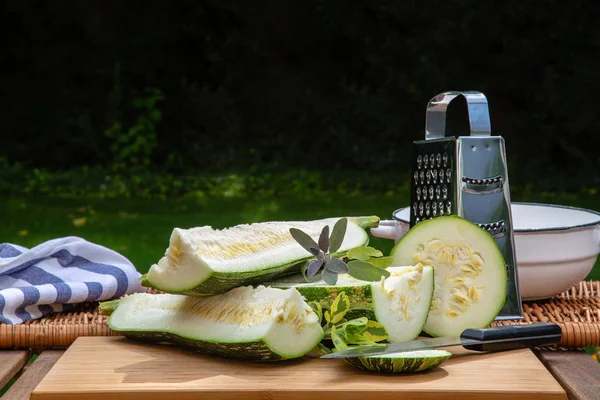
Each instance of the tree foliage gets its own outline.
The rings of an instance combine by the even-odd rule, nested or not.
[[[423,138],[425,107],[431,97],[444,90],[481,90],[489,98],[493,131],[505,136],[512,180],[522,185],[531,182],[560,190],[583,186],[600,186],[600,159],[596,154],[600,141],[595,95],[600,87],[597,74],[600,69],[600,33],[595,24],[600,6],[592,1],[548,2],[436,1],[431,2],[290,0],[283,2],[255,1],[105,2],[44,2],[14,0],[7,2],[2,45],[4,67],[1,115],[3,134],[0,156],[29,168],[67,169],[76,166],[101,166],[112,169],[159,168],[172,172],[240,170],[257,165],[273,168],[353,169],[374,172],[407,170],[412,140]],[[449,133],[460,133],[458,121]]]

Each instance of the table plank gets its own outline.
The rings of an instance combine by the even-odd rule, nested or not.
[[[0,352],[0,389],[4,387],[23,367],[26,364],[29,357],[29,352],[25,350],[5,350]]]
[[[540,351],[538,350],[534,352],[554,377],[564,388],[570,400],[575,400],[600,399],[600,363],[596,362],[588,353],[581,351]]]
[[[32,392],[38,384],[64,353],[64,350],[45,350],[38,357],[23,373],[19,378],[9,389],[2,398],[2,400],[28,400]]]

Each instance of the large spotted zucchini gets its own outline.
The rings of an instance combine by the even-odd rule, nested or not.
[[[101,303],[100,310],[105,314],[110,314],[108,324],[111,329],[131,339],[160,343],[170,343],[193,349],[205,354],[257,361],[268,361],[301,357],[311,351],[325,336],[316,314],[295,289],[286,290],[259,286],[255,288],[248,286],[235,288],[226,293],[212,296],[200,297],[171,294],[160,294],[138,293],[126,296],[120,299]]]
[[[434,278],[433,267],[418,264],[414,266],[393,266],[386,268],[390,273],[390,277],[374,282],[369,282],[356,279],[347,274],[339,274],[336,285],[328,285],[323,280],[308,283],[302,275],[298,275],[279,278],[266,284],[273,287],[286,288],[293,288],[299,291],[309,302],[314,301],[319,302],[323,308],[327,308],[341,292],[347,293],[350,303],[350,312],[345,316],[349,319],[364,317],[378,321],[386,328],[389,342],[400,342],[412,340],[420,334],[427,318],[431,303],[434,286]]]
[[[390,254],[398,264],[420,262],[434,267],[435,275],[435,288],[430,311],[423,331],[433,336],[459,336],[466,328],[484,328],[494,321],[504,304],[506,296],[507,272],[505,261],[494,239],[487,231],[467,220],[457,216],[443,216],[421,222],[410,229],[393,248]]]
[[[148,273],[142,277],[142,284],[165,292],[201,296],[219,294],[236,287],[262,283],[279,275],[299,272],[302,265],[314,256],[295,241],[289,231],[292,227],[300,229],[317,240],[324,226],[328,225],[331,231],[338,218],[328,218],[319,220],[307,221],[265,222],[239,225],[226,229],[218,230],[208,226],[186,229],[174,228],[170,238],[170,242],[165,254],[157,264],[152,265]],[[380,218],[373,217],[348,217],[347,231],[342,244],[335,256],[341,257],[350,249],[368,244],[369,239],[365,228],[377,226]]]

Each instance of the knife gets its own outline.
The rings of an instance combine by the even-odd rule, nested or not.
[[[440,337],[420,339],[407,342],[359,346],[321,356],[320,358],[343,358],[372,356],[397,353],[418,350],[440,348],[461,345],[466,349],[483,352],[498,351],[555,344],[560,342],[561,336],[561,329],[559,325],[552,323],[534,323],[519,325],[508,325],[490,328],[476,329],[469,328],[464,330],[459,337]]]

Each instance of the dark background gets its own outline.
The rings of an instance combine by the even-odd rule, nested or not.
[[[493,132],[505,137],[513,184],[537,186],[545,190],[570,191],[600,186],[598,95],[600,66],[599,3],[592,1],[535,1],[505,2],[481,1],[340,1],[296,0],[143,2],[139,1],[12,1],[5,3],[2,42],[0,165],[55,171],[91,166],[123,171],[150,170],[179,174],[299,168],[407,175],[411,141],[423,138],[426,102],[444,90],[476,90],[484,92],[489,100]]]
[[[411,143],[424,137],[426,105],[432,97],[446,90],[477,90],[488,97],[493,133],[505,137],[509,167],[511,200],[576,206],[600,212],[600,119],[597,99],[600,94],[600,2],[591,0],[504,1],[268,0],[122,1],[8,0],[0,3],[0,241],[30,248],[57,237],[78,236],[126,255],[142,274],[163,256],[173,229],[208,225],[217,228],[262,221],[293,221],[355,215],[376,215],[389,220],[394,210],[409,205]],[[465,104],[451,103],[448,134],[465,134]],[[394,241],[373,237],[369,244],[389,255]],[[586,279],[600,280],[600,262],[597,258]]]

